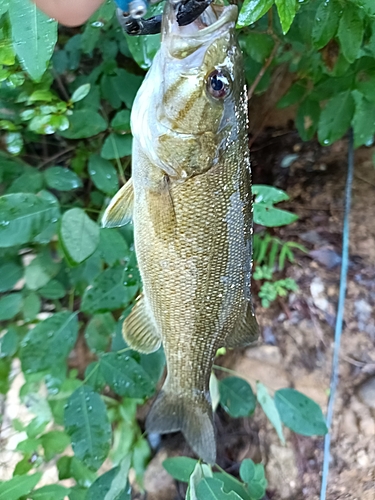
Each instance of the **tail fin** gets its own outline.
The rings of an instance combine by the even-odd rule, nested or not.
[[[172,392],[168,392],[168,387],[164,386],[152,407],[146,421],[146,427],[149,432],[158,433],[162,434],[171,432],[182,431],[187,441],[196,454],[203,460],[209,464],[214,465],[216,460],[216,450],[215,433],[213,423],[212,408],[210,403],[203,395],[200,397],[192,397],[176,395]]]

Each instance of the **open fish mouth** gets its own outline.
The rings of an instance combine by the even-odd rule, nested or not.
[[[163,20],[162,37],[163,35],[163,43],[167,46],[172,57],[183,58],[190,54],[206,43],[214,38],[218,38],[230,28],[234,27],[237,19],[238,9],[236,5],[227,5],[229,6],[211,4],[205,10],[195,21],[185,26],[179,26],[176,18],[176,14],[169,0],[166,6],[166,11]]]

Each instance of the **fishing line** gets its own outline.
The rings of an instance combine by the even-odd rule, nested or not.
[[[339,355],[341,339],[343,327],[343,320],[344,308],[347,284],[347,279],[349,259],[349,221],[351,206],[351,197],[354,167],[354,156],[353,131],[351,128],[349,132],[348,157],[348,170],[345,190],[344,211],[343,231],[342,246],[342,262],[340,280],[339,299],[335,326],[334,347],[332,363],[332,370],[330,388],[330,393],[326,421],[328,431],[325,436],[324,445],[324,453],[322,475],[322,480],[320,496],[320,500],[326,500],[326,494],[328,482],[329,466],[330,459],[331,429],[335,398],[338,384],[339,370]]]

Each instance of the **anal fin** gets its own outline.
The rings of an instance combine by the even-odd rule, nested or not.
[[[231,333],[229,333],[225,342],[225,347],[231,348],[246,347],[256,342],[259,336],[259,327],[254,314],[252,304],[250,301],[244,301],[235,325]]]
[[[113,227],[119,227],[129,223],[132,219],[134,196],[134,192],[132,179],[130,178],[126,183],[116,194],[112,199],[105,211],[102,218],[102,227],[110,228]]]
[[[161,338],[152,319],[147,310],[147,305],[143,296],[140,296],[136,302],[130,314],[124,321],[122,329],[123,335],[125,340],[131,348],[145,354],[152,353],[159,349],[161,342]]]

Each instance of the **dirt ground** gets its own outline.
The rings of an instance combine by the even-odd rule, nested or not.
[[[308,255],[297,251],[295,264],[287,268],[286,275],[294,278],[299,286],[298,292],[266,309],[257,304],[257,317],[262,330],[263,342],[259,347],[229,354],[222,362],[248,380],[254,388],[257,379],[274,391],[283,387],[293,387],[311,397],[326,411],[330,380],[335,318],[339,284],[344,190],[347,168],[347,141],[343,140],[329,148],[323,148],[314,142],[303,144],[295,133],[284,128],[264,131],[253,145],[253,175],[255,183],[271,183],[287,191],[291,199],[282,207],[298,214],[299,220],[292,225],[273,231],[280,239],[298,241],[309,250]],[[331,459],[327,500],[375,500],[375,214],[375,169],[372,163],[373,149],[364,148],[356,152],[352,210],[350,221],[350,264],[344,326],[340,358],[340,376],[332,430]],[[233,420],[219,410],[216,416],[219,447],[219,464],[229,472],[237,473],[240,460],[248,457],[264,464],[269,484],[265,500],[319,500],[323,454],[323,438],[308,438],[286,431],[287,445],[283,447],[261,410],[257,409],[254,418]],[[154,458],[146,477],[148,493],[147,500],[172,500],[184,498],[184,486],[174,484],[161,470],[161,461],[168,455],[189,452],[181,447],[180,437],[163,440],[163,448]],[[288,168],[281,167],[290,159],[295,158]]]

